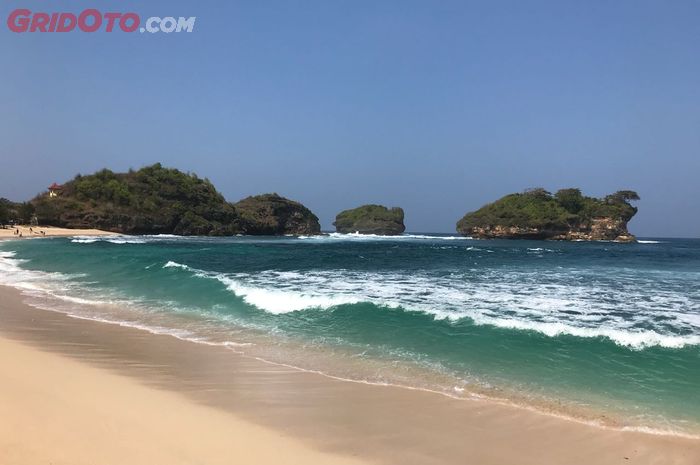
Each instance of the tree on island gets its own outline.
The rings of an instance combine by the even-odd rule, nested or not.
[[[561,189],[557,191],[554,197],[559,204],[569,212],[573,214],[577,214],[584,208],[584,197],[580,189],[576,188],[567,188],[565,189]]]
[[[637,192],[629,190],[621,190],[607,196],[605,199],[607,202],[612,204],[627,203],[630,201],[636,201],[641,200]]]
[[[8,223],[9,223],[9,210],[7,204],[8,203],[10,202],[5,199],[0,199],[0,225],[4,225]]]

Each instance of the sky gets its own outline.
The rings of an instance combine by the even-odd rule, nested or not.
[[[302,202],[319,216],[323,229],[329,229],[337,212],[369,202],[404,207],[408,232],[452,232],[462,215],[509,193],[540,186],[552,191],[565,187],[579,187],[588,195],[602,196],[620,189],[635,189],[641,197],[629,230],[639,236],[700,238],[700,1],[427,1],[339,0],[170,2],[3,1],[0,7],[0,196],[23,201],[59,182],[106,167],[118,171],[158,162],[206,177],[231,201],[270,191]],[[192,33],[13,33],[6,24],[9,13],[18,7],[35,11],[80,13],[84,8],[137,13],[142,17],[197,16]]]

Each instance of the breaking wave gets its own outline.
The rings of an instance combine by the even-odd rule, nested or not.
[[[444,240],[448,241],[461,240],[469,240],[473,238],[469,237],[452,235],[438,235],[416,234],[405,234],[389,236],[385,235],[370,234],[348,233],[333,233],[309,236],[303,235],[296,238],[303,240],[309,240],[322,241],[327,240],[340,241],[344,240],[353,241],[375,241],[380,240],[384,241],[419,240],[430,240],[435,241]]]
[[[638,349],[656,346],[675,348],[700,344],[700,322],[693,310],[693,304],[685,294],[671,292],[653,296],[641,289],[628,291],[624,299],[609,301],[609,290],[603,287],[575,286],[565,284],[535,285],[541,274],[504,274],[484,277],[478,283],[466,276],[437,277],[425,274],[408,276],[400,273],[362,273],[343,271],[282,272],[269,270],[256,273],[217,273],[194,268],[169,260],[163,267],[186,270],[197,277],[217,280],[244,302],[268,313],[279,314],[315,309],[329,309],[343,305],[366,303],[381,307],[428,314],[434,318],[455,321],[468,319],[477,325],[487,325],[515,330],[532,331],[551,337],[566,335],[585,338],[606,338],[621,346]],[[660,305],[667,305],[666,318],[657,323],[656,313]],[[529,281],[532,287],[528,293],[522,290]]]

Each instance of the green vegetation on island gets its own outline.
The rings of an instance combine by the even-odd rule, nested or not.
[[[200,178],[195,174],[185,173],[176,169],[166,168],[157,163],[137,170],[131,170],[125,173],[117,173],[104,169],[92,175],[79,175],[62,186],[54,185],[47,192],[36,197],[30,203],[37,222],[44,225],[74,228],[96,228],[120,233],[135,234],[220,235],[247,234],[312,234],[320,232],[316,216],[300,204],[283,198],[275,194],[251,197],[234,205],[226,201],[209,180]]]
[[[401,234],[405,231],[404,218],[404,210],[398,207],[390,208],[380,205],[365,205],[340,212],[336,217],[334,224],[337,232],[344,233],[374,234],[380,235],[397,235]]]
[[[320,224],[317,216],[302,204],[282,197],[275,193],[248,197],[234,204],[235,209],[240,215],[243,232],[247,234],[270,235],[280,235],[285,234],[308,235],[320,234]]]
[[[209,180],[156,164],[134,171],[117,174],[105,168],[92,175],[78,175],[72,180],[60,187],[60,194],[55,196],[44,194],[37,197],[32,201],[36,208],[37,219],[42,224],[73,228],[95,228],[130,234],[155,234],[168,233],[184,235],[225,235],[234,234],[241,231],[238,215],[235,210],[214,187]]]
[[[13,202],[5,198],[0,198],[0,225],[13,224],[32,224],[34,217],[35,209],[32,203],[28,202]]]
[[[638,194],[633,191],[619,191],[600,199],[583,195],[579,189],[574,188],[562,189],[553,194],[541,188],[536,188],[520,193],[510,194],[473,212],[466,214],[457,224],[457,230],[460,234],[481,238],[510,238],[572,240],[603,240],[634,241],[634,237],[627,230],[627,222],[637,213],[637,208],[631,205],[630,201],[639,200]]]

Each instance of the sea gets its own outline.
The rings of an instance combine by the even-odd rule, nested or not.
[[[2,241],[0,245],[0,283],[21,289],[29,304],[81,318],[128,326],[201,344],[222,346],[244,355],[346,381],[420,389],[455,398],[500,402],[609,428],[642,430],[650,433],[700,437],[700,239],[646,238],[637,243],[480,240],[445,234],[408,234],[392,237],[329,233],[318,236],[256,237],[105,236]]]

